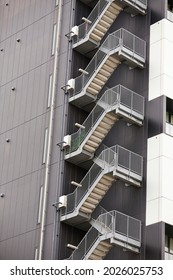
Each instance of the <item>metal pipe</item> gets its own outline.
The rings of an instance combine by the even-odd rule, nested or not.
[[[58,64],[59,60],[58,59],[60,43],[59,37],[60,37],[61,24],[62,6],[62,1],[64,0],[60,0],[59,3],[57,21],[57,25],[56,40],[54,66],[53,72],[52,91],[52,97],[50,109],[49,129],[48,134],[48,143],[46,160],[45,173],[44,189],[43,200],[42,218],[41,223],[40,239],[38,260],[42,260],[43,254],[44,237],[45,229],[46,217],[47,209],[47,205],[48,189],[49,183],[50,163],[51,156],[52,142],[53,127],[54,113],[55,104],[56,88],[56,80]]]

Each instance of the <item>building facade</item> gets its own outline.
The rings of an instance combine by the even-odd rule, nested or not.
[[[172,60],[171,51],[173,47],[172,33],[173,29],[173,0],[167,0],[41,0],[1,0],[0,5],[0,60],[1,64],[0,79],[0,213],[0,259],[130,259],[134,260],[151,259],[173,259],[173,214],[172,167],[173,163],[172,144],[173,129]]]

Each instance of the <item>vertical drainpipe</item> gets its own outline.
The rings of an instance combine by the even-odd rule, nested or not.
[[[58,10],[57,23],[56,41],[54,65],[53,74],[52,95],[49,124],[48,137],[47,154],[46,158],[45,175],[44,185],[43,204],[42,215],[41,226],[40,237],[39,252],[38,259],[42,261],[43,255],[44,236],[45,230],[46,217],[47,209],[48,187],[49,185],[50,164],[51,157],[52,139],[53,130],[54,112],[55,105],[56,89],[56,82],[58,63],[58,59],[60,43],[59,36],[60,38],[61,24],[62,10],[62,6],[63,0],[59,0]]]

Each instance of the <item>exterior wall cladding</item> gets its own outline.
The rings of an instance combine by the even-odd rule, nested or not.
[[[64,160],[64,152],[61,145],[64,136],[75,132],[75,123],[82,124],[93,107],[92,103],[87,111],[68,103],[69,95],[63,86],[67,85],[69,79],[79,76],[78,68],[85,69],[91,58],[81,54],[77,51],[72,49],[73,40],[67,35],[73,26],[81,24],[81,18],[88,16],[97,1],[61,0],[57,1],[53,0],[11,0],[7,1],[1,0],[0,5],[0,115],[0,245],[0,259],[64,259],[69,257],[73,252],[66,244],[78,245],[88,230],[87,226],[81,227],[68,224],[61,220],[62,208],[57,211],[56,204],[60,196],[72,193],[76,189],[69,182],[73,181],[80,182],[87,172],[90,162],[84,168]],[[107,211],[116,210],[140,220],[142,222],[141,245],[139,252],[135,253],[131,250],[125,250],[120,246],[112,246],[104,259],[135,259],[160,258],[163,250],[164,228],[164,223],[160,223],[153,226],[145,227],[146,204],[146,172],[147,140],[149,136],[158,134],[162,132],[151,125],[152,132],[148,126],[148,118],[156,108],[150,104],[148,108],[149,44],[151,24],[165,17],[166,1],[158,0],[149,1],[146,15],[140,14],[133,16],[124,8],[113,23],[103,39],[120,28],[124,28],[144,40],[147,45],[146,61],[144,69],[129,66],[123,63],[114,71],[103,90],[120,84],[132,90],[145,98],[145,116],[143,126],[129,125],[127,121],[121,119],[115,124],[102,143],[110,148],[117,144],[142,156],[144,161],[142,184],[140,188],[126,184],[120,180],[114,182],[100,203]],[[48,143],[45,139],[46,129],[51,140],[51,149],[48,157],[50,161],[44,159],[44,152],[48,150]],[[53,51],[54,37],[60,27],[60,35],[55,39],[59,42],[57,58]],[[55,98],[50,106],[49,102],[50,94],[55,86]],[[45,190],[45,174],[48,174],[48,191]],[[51,135],[50,122],[53,118],[53,132]],[[43,237],[43,248],[40,248],[40,241]],[[152,251],[153,238],[155,242],[155,247]],[[52,74],[52,89],[50,84]],[[44,202],[47,206],[44,211]]]

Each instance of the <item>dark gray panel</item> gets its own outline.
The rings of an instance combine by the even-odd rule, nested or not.
[[[152,260],[156,260],[163,259],[164,244],[163,240],[165,240],[165,225],[163,222],[159,222],[161,223],[154,224],[146,227],[146,259]]]

